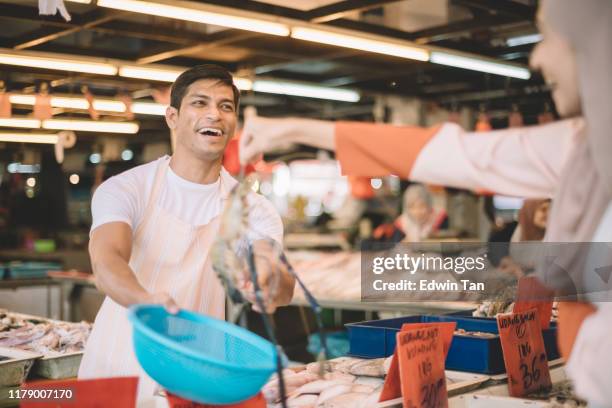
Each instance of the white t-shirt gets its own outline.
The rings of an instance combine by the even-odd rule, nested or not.
[[[103,224],[113,222],[126,222],[135,232],[142,219],[150,198],[159,161],[163,158],[138,166],[105,180],[96,190],[92,200],[92,222],[91,231]],[[180,177],[168,166],[166,181],[159,192],[158,203],[162,208],[177,218],[195,226],[207,224],[224,210],[220,190],[221,177],[229,188],[238,182],[223,168],[220,177],[215,183],[205,185],[191,182]],[[249,215],[249,229],[259,237],[269,237],[282,245],[283,227],[281,219],[273,205],[261,195],[252,192],[248,198],[250,208]]]

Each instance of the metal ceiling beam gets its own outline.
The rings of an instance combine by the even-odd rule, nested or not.
[[[188,44],[202,39],[202,33],[183,30],[179,30],[167,27],[162,30],[152,30],[150,25],[132,22],[122,21],[112,21],[104,24],[91,27],[87,30],[105,34],[129,37],[180,44]],[[0,3],[0,18],[7,18],[39,24],[48,29],[44,34],[52,34],[50,28],[55,27],[62,29],[71,29],[80,27],[74,20],[71,22],[66,22],[61,19],[38,17],[38,8],[11,4],[4,4]]]
[[[69,28],[54,28],[52,33],[44,34],[49,29],[44,27],[27,34],[23,37],[30,37],[29,41],[22,37],[16,41],[17,43],[13,48],[17,50],[21,50],[37,46],[56,39],[98,26],[112,20],[125,13],[107,13],[109,12],[100,13],[99,10],[95,10],[82,18],[83,22],[75,22],[73,27]]]
[[[320,82],[320,85],[325,86],[344,86],[351,85],[356,83],[377,80],[392,78],[405,77],[409,75],[417,74],[423,72],[423,65],[414,65],[412,68],[399,71],[395,70],[383,70],[374,72],[370,70],[359,73],[328,79]]]
[[[311,22],[316,23],[321,23],[339,19],[344,17],[348,14],[355,12],[362,11],[382,6],[382,5],[399,1],[400,0],[345,0],[313,9],[308,11],[308,17]]]
[[[272,64],[262,65],[254,68],[254,72],[256,75],[260,75],[284,69],[296,64],[303,64],[325,62],[343,58],[355,56],[363,54],[363,51],[349,50],[343,50],[319,57],[305,58],[299,59],[292,61]]]
[[[517,18],[505,15],[498,15],[496,16],[489,16],[455,22],[440,26],[421,30],[410,33],[410,39],[420,44],[424,44],[441,41],[457,37],[464,34],[505,24],[516,23]]]
[[[511,0],[452,0],[454,4],[462,5],[471,9],[482,10],[493,13],[503,14],[517,18],[534,21],[537,9],[535,6],[531,6]]]
[[[461,93],[456,93],[450,96],[436,98],[441,103],[466,102],[482,101],[486,100],[520,96],[529,95],[535,96],[536,95],[549,95],[550,89],[545,85],[532,85],[527,87],[517,89],[515,88],[510,89],[506,88],[484,91]]]
[[[198,42],[186,47],[177,48],[171,49],[140,58],[136,61],[139,64],[147,64],[161,61],[179,56],[202,52],[208,49],[221,46],[226,46],[242,40],[260,37],[262,34],[250,32],[236,31],[237,32],[232,32],[230,36],[225,36],[228,38],[223,38],[206,42]]]

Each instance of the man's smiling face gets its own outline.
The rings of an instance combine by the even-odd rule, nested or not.
[[[168,125],[176,135],[177,144],[180,144],[198,158],[204,160],[216,160],[222,157],[225,147],[234,134],[237,121],[237,115],[233,91],[231,87],[215,79],[202,79],[194,82],[188,87],[178,110],[173,107],[169,107],[166,116]]]

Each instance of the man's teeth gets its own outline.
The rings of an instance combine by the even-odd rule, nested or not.
[[[205,135],[211,135],[220,136],[222,135],[222,131],[218,129],[212,128],[204,128],[200,129],[199,133]]]

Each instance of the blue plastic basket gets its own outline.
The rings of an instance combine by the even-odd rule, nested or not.
[[[163,307],[151,305],[139,305],[129,308],[129,318],[133,325],[133,341],[136,357],[147,374],[169,391],[183,398],[205,404],[231,404],[243,401],[255,395],[268,380],[276,368],[276,351],[273,344],[249,331],[224,321],[183,310],[176,315],[169,314]]]

